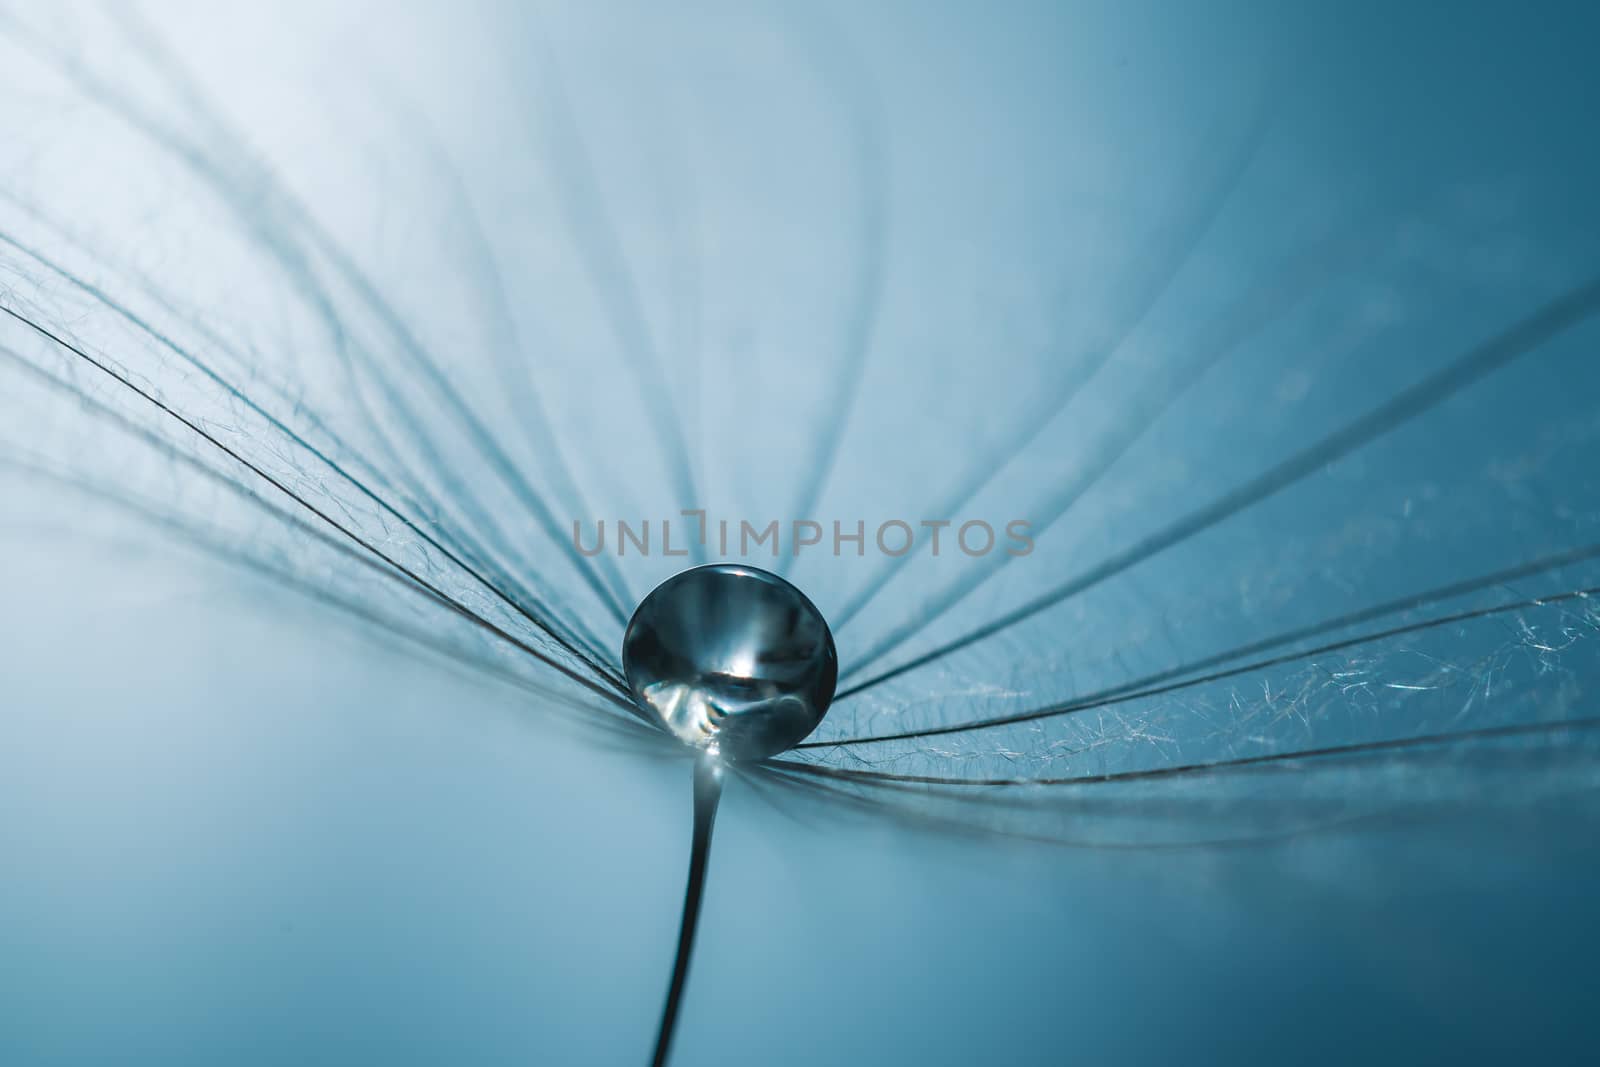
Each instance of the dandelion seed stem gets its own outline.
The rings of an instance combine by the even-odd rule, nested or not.
[[[653,1067],[663,1067],[667,1062],[690,963],[701,904],[716,812],[721,795],[723,769],[717,751],[709,749],[696,756],[693,777],[693,827],[689,869],[675,962],[652,1060]]]

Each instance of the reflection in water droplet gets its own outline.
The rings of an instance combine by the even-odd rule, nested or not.
[[[837,677],[837,657],[831,633],[819,610],[789,582],[757,568],[723,564],[689,569],[665,581],[642,601],[630,621],[622,644],[626,678],[635,695],[677,738],[697,748],[714,748],[729,759],[761,759],[788,749],[809,734],[822,719],[833,696]]]

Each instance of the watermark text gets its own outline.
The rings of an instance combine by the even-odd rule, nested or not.
[[[824,522],[810,519],[754,521],[709,518],[705,509],[687,509],[676,518],[572,521],[573,545],[578,553],[589,558],[609,552],[619,555],[688,557],[692,543],[721,557],[800,556],[804,552],[863,557],[871,553],[895,559],[922,550],[935,557],[958,553],[975,559],[1001,550],[1014,558],[1031,554],[1035,546],[1030,522],[1019,518],[995,524],[983,519],[956,520],[944,519],[890,519],[870,526],[866,520]]]

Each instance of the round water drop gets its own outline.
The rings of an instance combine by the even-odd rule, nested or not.
[[[822,719],[833,696],[837,679],[837,657],[832,635],[821,613],[797,588],[774,574],[753,567],[719,564],[694,568],[677,574],[656,588],[640,603],[628,625],[623,642],[623,666],[632,692],[678,739],[698,748],[713,748],[724,757],[736,760],[762,759],[788,749],[808,735]]]

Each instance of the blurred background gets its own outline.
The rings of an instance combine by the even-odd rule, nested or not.
[[[573,552],[572,524],[681,520],[818,521],[829,535],[814,553],[706,553],[784,571],[833,622],[845,678],[811,748],[729,778],[674,1063],[1580,1061],[1594,1034],[1596,756],[1600,566],[1600,223],[1593,12],[1587,5],[1269,4],[318,3],[0,4],[0,899],[0,1063],[643,1063],[670,971],[689,843],[689,761],[636,730],[607,694],[626,618],[642,595],[695,557]],[[1029,555],[873,551],[882,522],[1029,522]],[[1085,783],[1084,778],[1367,745],[1370,758],[1271,762],[1264,772]],[[830,550],[833,522],[866,529],[864,552]]]

